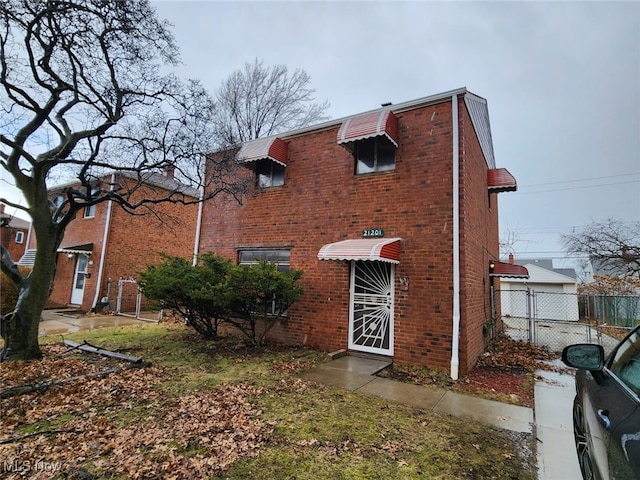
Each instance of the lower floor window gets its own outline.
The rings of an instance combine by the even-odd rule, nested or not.
[[[288,250],[241,250],[239,253],[239,265],[249,265],[256,264],[261,261],[265,261],[277,264],[280,271],[285,271],[289,269],[290,251]]]
[[[289,270],[290,250],[241,250],[239,253],[239,265],[255,265],[262,261],[270,262],[277,264],[278,270],[283,271]],[[274,295],[271,307],[271,314],[276,314],[276,299]],[[286,315],[285,311],[282,315]]]

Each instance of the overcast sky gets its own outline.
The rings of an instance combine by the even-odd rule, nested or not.
[[[172,22],[184,65],[179,73],[184,77],[199,79],[213,93],[230,73],[257,58],[267,65],[286,64],[292,71],[299,67],[309,73],[317,99],[330,101],[329,116],[338,118],[376,108],[386,102],[398,103],[463,87],[488,100],[497,167],[505,167],[518,179],[518,192],[499,194],[501,237],[516,239],[515,249],[519,257],[563,257],[559,235],[612,216],[628,221],[640,221],[640,2],[590,2],[268,2],[162,1],[154,3],[160,16]]]

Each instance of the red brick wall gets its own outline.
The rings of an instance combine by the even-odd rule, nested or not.
[[[161,261],[160,253],[192,259],[194,248],[198,205],[185,205],[169,203],[162,203],[154,207],[155,214],[150,213],[140,216],[128,214],[118,206],[114,205],[109,235],[105,265],[100,296],[106,296],[108,279],[111,278],[110,300],[114,301],[117,294],[118,278],[138,278],[137,272]],[[123,297],[123,310],[133,311],[135,307],[131,302],[135,301],[135,288],[128,284],[123,291],[129,292],[128,301]],[[155,193],[144,189],[138,193],[141,197],[152,198]]]
[[[27,229],[21,229],[10,227],[0,228],[1,243],[8,251],[13,261],[18,262],[25,252],[27,243],[28,231]],[[22,232],[22,242],[17,244],[16,240],[17,232]]]
[[[98,272],[99,261],[103,246],[102,246],[104,227],[107,216],[107,204],[96,205],[95,216],[84,218],[84,210],[79,212],[75,219],[67,226],[61,247],[65,247],[93,243],[93,249],[89,259],[88,272],[91,276],[85,280],[84,300],[81,306],[82,310],[89,310],[94,297]],[[57,306],[62,306],[70,304],[77,256],[73,254],[70,259],[65,253],[59,253],[53,290],[48,303]]]
[[[103,274],[98,294],[98,300],[106,295],[109,288],[109,301],[115,306],[119,278],[137,278],[137,271],[145,269],[148,264],[158,263],[160,259],[159,252],[191,259],[193,255],[197,217],[197,205],[186,206],[178,204],[162,203],[154,207],[155,215],[149,212],[145,215],[130,215],[114,204],[112,210]],[[83,218],[81,214],[68,226],[62,245],[67,246],[88,243],[93,243],[93,248],[88,269],[90,276],[86,281],[83,301],[80,309],[87,311],[92,307],[96,292],[101,254],[103,249],[103,237],[108,208],[107,202],[96,206],[96,213],[94,218]],[[65,254],[59,254],[55,284],[49,303],[65,305],[70,302],[76,258],[68,259]],[[123,310],[132,312],[135,308],[135,295],[136,289],[132,286],[126,286],[125,292],[133,293],[123,298]],[[142,188],[137,194],[142,198],[151,198],[159,193],[151,189]]]
[[[402,237],[400,262],[395,271],[394,361],[447,369],[451,360],[452,310],[452,128],[451,101],[397,114],[399,123],[399,142],[395,171],[355,176],[353,155],[336,143],[338,126],[288,139],[288,156],[284,186],[251,192],[240,207],[224,197],[205,203],[201,244],[201,252],[211,251],[235,260],[239,246],[291,246],[291,267],[304,270],[305,295],[290,309],[287,323],[274,331],[276,338],[292,343],[304,343],[330,351],[347,347],[349,308],[349,263],[317,260],[317,253],[324,244],[350,238],[360,238],[363,228],[383,228],[386,237]],[[467,151],[461,141],[461,161],[470,179],[466,208],[475,220],[463,233],[471,238],[462,242],[461,248],[474,248],[462,260],[473,267],[473,272],[462,279],[481,285],[464,286],[463,327],[471,326],[470,336],[463,335],[464,347],[460,353],[475,355],[477,345],[482,343],[481,326],[484,322],[481,267],[487,256],[482,254],[487,248],[482,244],[489,234],[477,238],[486,197],[486,166],[482,157]],[[461,372],[474,361],[465,357],[461,361]],[[409,281],[405,290],[400,283],[401,276]],[[478,194],[480,182],[485,192]],[[470,124],[465,112],[463,120]],[[480,339],[476,338],[479,325]]]
[[[485,349],[483,333],[483,326],[491,318],[489,266],[490,261],[499,259],[497,194],[488,194],[487,183],[487,166],[472,123],[462,99],[459,108],[461,155],[460,209],[464,220],[460,224],[461,260],[461,313],[460,370],[464,373],[475,364],[478,357]]]

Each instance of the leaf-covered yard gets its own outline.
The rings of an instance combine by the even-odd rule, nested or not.
[[[48,478],[185,479],[218,478],[276,479],[431,478],[534,479],[535,475],[531,436],[499,431],[473,422],[444,416],[366,396],[301,380],[298,373],[328,359],[323,354],[304,348],[271,347],[259,350],[248,349],[231,338],[209,343],[179,325],[151,325],[73,334],[68,337],[144,358],[145,363],[137,366],[72,350],[52,339],[44,349],[44,361],[2,364],[2,390],[24,385],[36,386],[35,392],[1,398],[0,469],[3,478]],[[86,375],[81,378],[44,388],[47,381]],[[116,370],[100,376],[106,370]]]

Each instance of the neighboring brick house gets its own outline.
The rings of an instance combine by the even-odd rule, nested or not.
[[[275,327],[272,337],[288,343],[305,344],[329,351],[344,349],[388,356],[397,362],[451,370],[452,378],[469,371],[485,348],[484,325],[491,318],[490,285],[493,276],[527,275],[523,267],[499,263],[497,192],[516,190],[516,182],[506,169],[496,169],[486,101],[463,88],[297,130],[242,144],[237,159],[248,167],[247,174],[255,175],[255,187],[240,205],[222,196],[204,204],[199,252],[213,252],[243,264],[265,258],[303,271],[304,296],[289,309],[287,319]]]
[[[72,306],[84,311],[88,311],[101,307],[115,308],[118,291],[118,280],[137,279],[137,271],[145,269],[147,265],[161,262],[160,252],[187,258],[193,258],[198,205],[184,205],[176,203],[160,203],[154,206],[153,214],[144,209],[135,211],[140,215],[129,214],[113,202],[105,202],[80,211],[75,220],[68,225],[59,250],[54,285],[49,301],[50,306]],[[198,192],[177,182],[171,173],[165,174],[150,174],[134,198],[163,198],[167,192],[178,188],[191,198],[197,198]],[[134,285],[129,285],[121,301],[122,311],[134,312],[137,289]],[[19,263],[32,266],[35,253],[35,239],[32,239],[29,250]],[[104,177],[104,183],[127,182],[127,175],[117,177]],[[56,187],[50,191],[53,201],[70,184]]]
[[[9,214],[5,212],[5,204],[0,203],[0,226],[1,244],[6,248],[15,263],[25,254],[28,238],[28,234],[30,226],[30,222]]]

